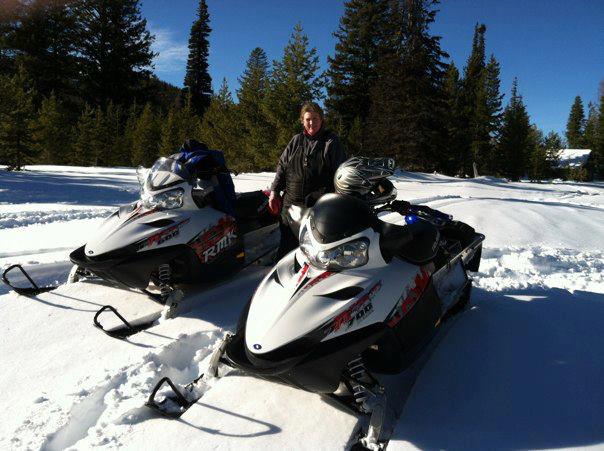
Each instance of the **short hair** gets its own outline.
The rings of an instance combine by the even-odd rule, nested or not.
[[[315,113],[319,115],[322,121],[324,120],[324,114],[322,109],[317,103],[313,102],[305,102],[302,106],[300,113],[300,120],[302,123],[304,114],[308,112],[313,113]]]

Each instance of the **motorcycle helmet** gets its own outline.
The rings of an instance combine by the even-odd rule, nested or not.
[[[394,171],[394,160],[389,158],[380,158],[352,157],[341,164],[336,171],[334,178],[334,186],[337,193],[350,195],[358,198],[366,202],[371,205],[383,204],[391,201],[396,198],[396,189],[387,177],[392,175]]]

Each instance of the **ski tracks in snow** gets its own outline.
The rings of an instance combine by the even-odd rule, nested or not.
[[[37,210],[14,212],[7,212],[0,214],[0,229],[23,227],[40,224],[47,224],[55,222],[63,222],[81,219],[94,219],[107,217],[116,208],[73,208],[73,209],[49,211],[47,210]]]
[[[14,431],[9,448],[38,449],[49,451],[76,448],[80,449],[102,446],[116,448],[120,446],[120,437],[129,433],[134,425],[156,416],[144,404],[155,384],[161,377],[168,376],[176,383],[184,385],[204,371],[214,347],[223,339],[224,332],[219,329],[178,336],[177,340],[164,346],[157,351],[146,354],[140,362],[124,367],[113,373],[107,369],[101,381],[95,381],[89,376],[75,387],[69,398],[60,397],[56,400],[46,394],[37,399],[23,423]]]

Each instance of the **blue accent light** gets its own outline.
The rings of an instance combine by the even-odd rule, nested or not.
[[[418,219],[418,216],[417,216],[413,214],[409,214],[405,216],[405,221],[407,225],[415,223]]]

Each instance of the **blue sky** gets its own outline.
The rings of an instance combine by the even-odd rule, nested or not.
[[[433,28],[435,34],[442,36],[441,46],[460,69],[464,66],[470,50],[474,24],[479,21],[487,25],[486,41],[487,54],[494,53],[501,65],[501,88],[507,102],[513,78],[518,77],[519,87],[532,121],[547,133],[551,130],[563,133],[574,96],[580,95],[586,107],[589,101],[597,102],[598,85],[604,78],[604,0],[443,0]],[[209,64],[214,89],[218,89],[225,76],[234,94],[238,86],[237,78],[242,74],[250,51],[257,46],[264,48],[270,61],[280,58],[295,24],[301,23],[313,46],[317,48],[322,68],[327,69],[327,56],[334,53],[335,41],[332,35],[344,10],[344,2],[339,0],[307,1],[279,0],[207,0],[211,23]],[[182,86],[187,55],[187,41],[197,6],[196,0],[142,0],[142,10],[156,39],[154,47],[160,54],[155,62],[155,72],[163,80]]]

